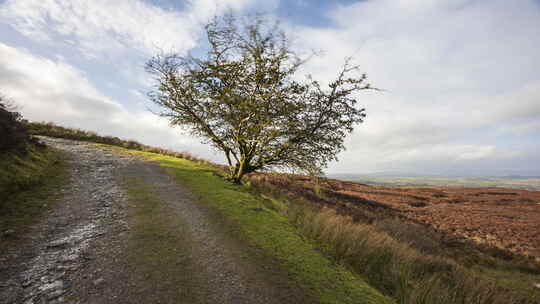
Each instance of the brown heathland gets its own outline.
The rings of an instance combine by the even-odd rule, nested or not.
[[[256,183],[266,183],[299,194],[321,204],[337,209],[341,213],[350,215],[357,220],[370,221],[389,216],[399,216],[432,227],[446,235],[447,239],[468,239],[480,244],[531,257],[540,260],[540,191],[490,188],[386,186],[372,186],[353,182],[330,179],[317,180],[304,176],[273,174],[258,174],[250,178]]]

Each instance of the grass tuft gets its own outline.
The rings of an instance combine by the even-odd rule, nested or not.
[[[364,276],[371,285],[395,299],[400,303],[491,303],[509,304],[514,303],[536,303],[533,293],[530,299],[513,293],[495,282],[481,278],[480,276],[448,259],[424,254],[378,230],[374,226],[356,223],[349,217],[337,215],[333,209],[325,209],[320,212],[314,212],[307,209],[295,208],[290,216],[306,235],[324,245],[324,250],[334,257],[338,261]]]

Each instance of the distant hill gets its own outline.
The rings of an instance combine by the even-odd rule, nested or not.
[[[360,182],[366,184],[377,185],[400,186],[439,186],[462,187],[511,188],[515,189],[540,190],[540,176],[525,176],[513,175],[497,177],[454,177],[432,176],[393,176],[382,173],[382,174],[365,175],[343,174],[327,175],[332,178]]]

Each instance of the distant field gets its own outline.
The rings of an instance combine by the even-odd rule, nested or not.
[[[402,186],[437,186],[460,187],[467,187],[506,188],[532,190],[540,190],[540,177],[528,178],[517,177],[501,178],[497,177],[489,178],[470,177],[460,178],[430,177],[379,177],[365,176],[343,175],[336,175],[330,177],[346,180],[358,182],[371,185]]]

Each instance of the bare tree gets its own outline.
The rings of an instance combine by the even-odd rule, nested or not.
[[[326,87],[309,77],[304,81],[298,81],[294,76],[305,62],[292,49],[288,38],[277,23],[271,23],[260,15],[242,24],[231,14],[222,18],[215,18],[205,26],[209,47],[207,54],[199,58],[174,54],[159,54],[147,62],[146,69],[155,78],[156,86],[148,95],[153,102],[161,107],[160,115],[169,119],[172,125],[183,127],[224,153],[230,168],[230,179],[238,183],[245,174],[263,169],[285,169],[317,174],[344,149],[343,140],[356,124],[364,121],[365,109],[356,107],[355,92],[371,88],[365,83],[366,75],[358,73],[358,67],[350,65],[350,58],[346,60],[336,79]]]

